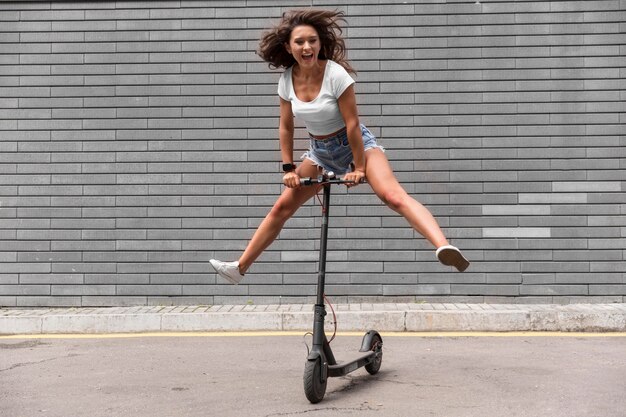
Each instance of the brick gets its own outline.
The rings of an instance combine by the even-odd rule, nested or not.
[[[600,295],[622,295],[626,289],[624,285],[589,285],[589,295],[593,296]]]
[[[485,215],[546,215],[550,214],[550,206],[546,205],[526,205],[504,206],[500,206],[484,205],[482,208],[482,214]]]
[[[537,285],[552,284],[556,283],[556,278],[554,273],[549,273],[543,274],[539,273],[535,274],[531,274],[525,273],[527,274],[522,274],[522,284],[527,285]]]
[[[518,285],[500,285],[496,284],[484,285],[475,285],[453,284],[450,287],[450,294],[475,295],[489,295],[512,296],[520,295],[520,290]]]
[[[17,307],[65,307],[72,306],[77,307],[81,306],[81,297],[70,297],[48,296],[23,296],[17,298]]]
[[[85,274],[84,277],[85,284],[108,284],[112,285],[121,284],[149,284],[149,274]]]
[[[51,296],[74,296],[78,295],[83,296],[110,296],[116,294],[116,287],[112,285],[51,285]]]
[[[526,227],[520,227],[518,228],[483,228],[483,235],[485,238],[504,237],[529,238],[531,237],[544,238],[551,236],[551,232],[550,228],[544,228],[538,227],[534,228]]]
[[[18,286],[14,285],[0,285],[0,295],[5,296],[9,295],[24,296],[31,296],[50,295],[50,286],[46,285],[22,285]]]
[[[520,288],[520,295],[538,296],[541,295],[588,295],[588,287],[585,285],[522,285]]]
[[[51,267],[50,263],[9,263],[3,265],[3,273],[47,273],[51,272]],[[18,289],[14,289],[14,291],[18,291]]]
[[[18,284],[18,274],[0,274],[0,284],[7,285],[14,285]],[[1,303],[0,301],[0,305],[4,305]]]
[[[617,191],[621,191],[621,182],[553,182],[553,191],[558,192],[582,192],[586,191],[593,192],[598,192],[607,191],[611,192]]]
[[[519,202],[523,204],[584,204],[588,202],[588,195],[585,193],[560,193],[548,194],[538,193],[528,194],[519,194]]]

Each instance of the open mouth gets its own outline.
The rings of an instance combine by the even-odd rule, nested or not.
[[[309,61],[313,59],[313,54],[302,54],[302,59],[306,61]]]

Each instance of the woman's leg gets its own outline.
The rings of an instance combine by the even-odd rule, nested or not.
[[[378,197],[390,208],[405,217],[411,226],[429,241],[437,248],[444,246],[449,244],[437,222],[428,209],[407,194],[397,180],[385,155],[380,149],[371,149],[366,151],[365,155],[366,161],[366,177],[368,182]]]
[[[241,274],[244,274],[252,264],[261,254],[277,237],[286,221],[296,212],[298,208],[317,193],[317,186],[303,186],[297,189],[286,188],[283,192],[256,231],[239,259],[239,269]],[[318,167],[306,158],[296,171],[300,177],[316,177],[318,173]]]

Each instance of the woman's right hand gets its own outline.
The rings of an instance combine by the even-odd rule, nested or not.
[[[298,188],[300,185],[300,178],[296,173],[295,171],[290,171],[292,172],[287,172],[283,177],[283,182],[287,188]]]

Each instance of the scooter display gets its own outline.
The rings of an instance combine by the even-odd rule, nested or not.
[[[332,185],[353,183],[338,178],[331,172],[327,172],[316,178],[301,178],[301,184],[305,186],[319,186],[323,187],[322,217],[319,262],[318,281],[316,293],[316,303],[314,309],[313,335],[312,347],[306,360],[303,379],[305,395],[311,403],[318,403],[324,398],[328,377],[337,377],[345,375],[363,366],[369,374],[374,375],[379,371],[382,361],[383,354],[382,349],[383,343],[380,334],[374,330],[367,331],[363,337],[360,349],[361,354],[353,360],[345,362],[337,362],[325,333],[324,321],[327,314],[324,300],[325,288],[326,259],[331,188]]]

